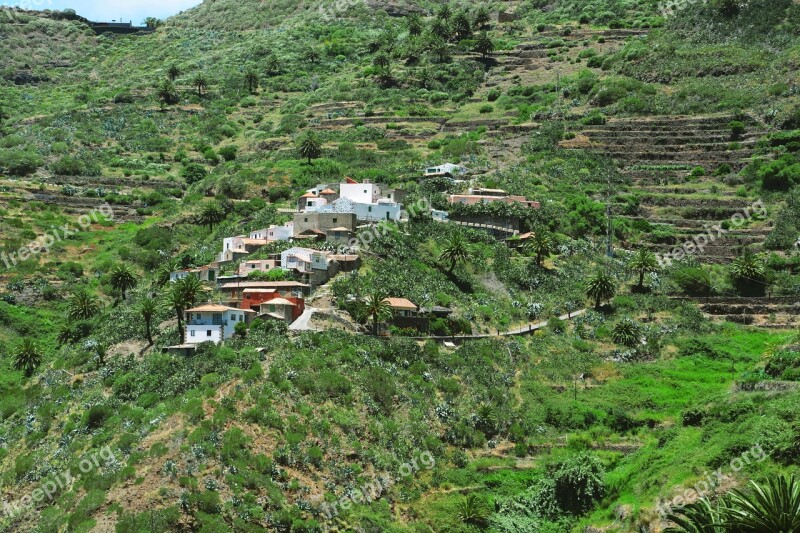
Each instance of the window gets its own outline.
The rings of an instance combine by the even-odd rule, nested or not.
[[[212,330],[207,330],[207,337],[211,337],[212,335]]]
[[[368,212],[372,213],[370,212],[372,212],[372,207],[370,207],[372,206],[368,207]]]
[[[190,332],[190,336],[193,337],[195,337],[196,332],[195,330],[191,330]]]
[[[339,218],[333,218],[332,221],[332,223],[337,223],[338,219]]]
[[[242,313],[240,316],[239,314],[239,319],[240,321],[244,321],[244,316]]]
[[[304,222],[308,222],[308,218],[306,216],[304,219]]]
[[[236,321],[236,316],[235,314],[231,316],[231,321],[234,322]]]
[[[222,325],[222,313],[214,313],[212,316],[212,325]]]

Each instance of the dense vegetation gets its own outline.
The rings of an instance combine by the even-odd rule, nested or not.
[[[797,76],[800,6],[788,0],[726,1],[667,6],[648,1],[479,3],[390,2],[314,4],[216,0],[162,22],[152,35],[96,35],[74,13],[2,11],[0,93],[0,469],[4,498],[21,511],[0,516],[0,529],[11,531],[319,531],[326,527],[372,531],[641,531],[724,522],[719,531],[762,531],[748,502],[759,491],[782,493],[796,506],[800,400],[800,347],[794,303],[800,294],[800,100]],[[208,264],[220,252],[222,238],[285,222],[306,188],[349,178],[388,184],[455,217],[517,221],[529,240],[499,238],[479,229],[433,221],[425,212],[369,238],[359,271],[339,275],[322,291],[350,327],[298,333],[261,320],[222,346],[204,345],[190,359],[161,353],[182,340],[182,310],[222,297],[194,279],[170,284],[169,272]],[[466,165],[471,186],[502,189],[541,202],[537,210],[506,204],[450,205],[446,197],[467,187],[445,179],[420,180],[422,168],[447,161]],[[427,332],[391,327],[389,338],[374,336],[386,315],[385,296],[454,309],[453,319],[433,321]],[[687,507],[663,507],[720,468],[729,478],[687,499]],[[423,334],[484,336],[449,348]],[[20,498],[50,485],[58,488],[25,510]],[[494,335],[547,320],[534,335]],[[756,446],[764,453],[737,470],[730,465]],[[291,245],[274,242],[249,257],[264,258]],[[328,517],[323,510],[345,498],[356,502]],[[361,503],[352,495],[378,483],[382,487]],[[47,235],[53,241],[31,253],[28,244]]]

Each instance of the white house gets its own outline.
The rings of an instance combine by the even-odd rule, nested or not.
[[[356,203],[372,204],[377,203],[381,196],[381,191],[378,185],[366,181],[363,183],[354,182],[352,179],[340,184],[339,197],[350,200]]]
[[[255,240],[264,240],[268,242],[283,241],[289,240],[292,236],[293,232],[293,222],[290,221],[282,226],[272,225],[268,228],[256,230],[250,233],[249,238]]]
[[[466,168],[462,166],[449,163],[445,163],[441,165],[425,168],[424,177],[435,177],[442,176],[453,177],[457,175],[461,175],[467,172]]]
[[[380,199],[373,203],[366,203],[356,202],[346,198],[340,198],[332,203],[317,209],[311,210],[321,213],[332,213],[355,214],[357,221],[362,222],[366,221],[373,222],[385,220],[400,221],[402,212],[402,204],[396,203],[386,199]]]
[[[313,270],[320,270],[328,272],[328,257],[331,253],[300,247],[293,247],[281,253],[281,268],[288,270],[296,270],[302,273],[312,273]]]
[[[238,323],[249,324],[255,315],[255,311],[234,308],[220,305],[209,304],[186,310],[186,344],[197,344],[205,342],[212,342],[217,344],[233,336]]]
[[[278,261],[274,259],[267,259],[265,260],[254,260],[244,261],[240,263],[237,272],[238,276],[246,276],[253,272],[267,272],[275,268],[279,267]]]

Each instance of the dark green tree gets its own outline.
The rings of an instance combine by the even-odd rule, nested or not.
[[[174,64],[171,64],[167,71],[167,76],[170,81],[175,82],[175,81],[181,74],[181,72],[178,66]]]
[[[629,260],[628,263],[628,269],[638,275],[638,289],[643,291],[644,285],[644,278],[646,274],[658,272],[659,268],[658,261],[655,255],[645,248],[639,248]]]
[[[209,84],[209,80],[205,75],[201,73],[197,73],[192,80],[192,85],[196,88],[198,96],[202,98],[204,91],[208,90]]]
[[[16,351],[14,357],[14,368],[23,372],[26,377],[31,377],[35,371],[37,367],[41,364],[43,357],[41,352],[32,339],[24,338],[20,346]]]
[[[763,256],[754,253],[748,249],[745,249],[742,255],[735,259],[730,267],[729,274],[733,285],[739,294],[746,296],[758,296],[764,294],[766,287],[766,262]]]
[[[473,49],[476,53],[480,53],[484,59],[488,58],[492,54],[494,50],[494,44],[485,31],[479,35],[477,40],[474,45]]]
[[[440,255],[440,260],[448,264],[448,272],[452,273],[458,264],[467,262],[470,255],[470,247],[468,242],[460,232],[455,232],[450,237],[446,243],[444,248]]]
[[[259,85],[259,77],[255,70],[249,69],[245,74],[244,79],[246,84],[248,88],[248,92],[252,94],[258,89]]]
[[[172,105],[177,104],[180,100],[177,90],[173,82],[169,80],[163,80],[157,88],[157,95],[161,104],[162,109],[167,105]]]
[[[79,288],[68,301],[68,318],[73,321],[86,320],[90,319],[97,315],[100,311],[100,306],[99,299],[86,288]]]
[[[226,218],[226,214],[218,202],[215,201],[204,204],[198,217],[198,224],[209,227],[209,231],[213,231],[214,225],[220,223]]]
[[[157,303],[155,299],[150,296],[146,296],[140,301],[138,309],[141,316],[145,324],[145,332],[148,344],[151,347],[154,343],[152,335],[152,331],[153,321],[157,312]]]
[[[298,146],[298,150],[301,157],[307,159],[309,165],[313,164],[311,160],[321,157],[322,153],[322,147],[321,143],[313,132],[307,132],[300,140]]]
[[[176,313],[182,345],[185,341],[184,316],[186,310],[194,306],[203,291],[203,287],[199,279],[196,276],[190,275],[171,284],[166,295],[166,305]]]
[[[114,267],[111,272],[109,281],[114,290],[120,293],[121,300],[125,300],[127,291],[135,288],[137,284],[137,280],[135,275],[131,268],[126,264],[121,264]]]
[[[391,319],[393,314],[392,308],[386,299],[386,295],[383,291],[377,290],[369,294],[366,299],[362,301],[358,308],[357,315],[357,319],[365,321],[372,320],[372,334],[377,336],[378,332],[378,327],[381,322]]]
[[[600,309],[603,302],[612,299],[616,293],[616,283],[614,278],[607,271],[599,270],[589,279],[586,289],[586,294],[588,298],[594,301],[595,305],[595,309]]]
[[[411,36],[418,36],[422,34],[423,28],[422,20],[419,14],[413,13],[406,17],[406,23],[408,31]]]
[[[452,24],[452,32],[457,42],[459,41],[472,38],[472,23],[470,20],[468,15],[463,11],[459,11],[454,18]]]

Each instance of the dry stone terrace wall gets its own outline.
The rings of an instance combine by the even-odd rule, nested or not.
[[[605,125],[587,127],[581,131],[582,144],[565,143],[566,147],[594,149],[612,157],[617,164],[623,177],[630,183],[640,202],[638,215],[633,217],[666,227],[670,234],[653,235],[644,244],[657,253],[667,253],[674,247],[746,210],[757,198],[739,196],[740,192],[724,184],[723,177],[712,174],[726,164],[734,173],[746,165],[761,134],[753,122],[745,118],[746,132],[734,136],[729,125],[734,118],[728,114],[702,117],[666,116],[609,120]],[[762,223],[755,223],[729,229],[695,255],[702,261],[712,263],[728,263],[735,257],[742,245],[758,250],[769,231]],[[704,175],[687,178],[694,167],[703,167]]]

